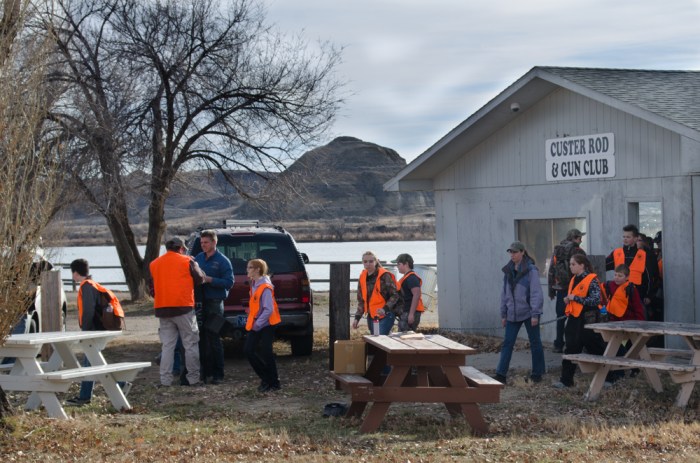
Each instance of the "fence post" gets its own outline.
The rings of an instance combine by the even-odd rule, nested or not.
[[[330,263],[329,311],[329,369],[334,370],[334,342],[337,340],[346,340],[350,339],[350,263]]]
[[[51,270],[41,272],[41,332],[61,331],[62,325],[62,310],[61,295],[62,283],[60,270]],[[51,345],[44,345],[42,348],[42,360],[47,361],[51,353]]]

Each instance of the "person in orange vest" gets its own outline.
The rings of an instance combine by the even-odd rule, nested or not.
[[[281,321],[279,310],[274,294],[274,288],[268,275],[268,265],[263,259],[253,259],[247,262],[247,276],[250,280],[250,294],[248,315],[246,325],[247,334],[244,349],[246,355],[251,366],[262,381],[258,387],[259,392],[277,391],[281,388],[273,347],[275,328]]]
[[[160,384],[165,387],[171,386],[173,379],[172,371],[175,348],[179,337],[182,342],[185,354],[186,380],[185,385],[194,386],[200,384],[199,330],[194,310],[195,303],[194,292],[195,285],[202,285],[206,275],[193,258],[186,255],[185,243],[179,237],[174,237],[165,242],[166,253],[152,261],[150,265],[155,316],[159,319],[159,335],[162,345],[160,365]]]
[[[379,334],[388,335],[393,327],[397,311],[401,314],[402,308],[399,304],[400,296],[398,292],[394,275],[382,267],[375,253],[371,251],[366,251],[361,258],[364,268],[358,280],[357,298],[358,306],[352,326],[356,330],[362,317],[366,313],[369,330],[372,334],[373,322],[377,319],[379,326]]]
[[[565,312],[567,316],[564,337],[565,343],[564,354],[577,354],[582,352],[585,346],[588,353],[595,355],[602,355],[607,345],[600,334],[585,328],[585,324],[598,321],[602,294],[599,281],[596,274],[592,272],[592,267],[587,257],[581,254],[574,254],[570,260],[570,269],[573,275],[568,287],[568,293],[564,300],[566,305]],[[563,358],[561,378],[558,382],[553,383],[554,388],[562,388],[574,386],[573,380],[577,365],[569,360]]]
[[[100,331],[105,329],[101,320],[101,314],[108,304],[104,303],[102,294],[106,295],[110,302],[114,301],[112,307],[118,317],[124,318],[124,312],[113,293],[96,282],[92,280],[88,261],[84,259],[75,259],[70,265],[73,280],[80,285],[77,298],[78,314],[78,322],[82,331]],[[94,381],[81,381],[79,396],[66,400],[66,405],[73,406],[81,406],[91,402],[94,385]],[[90,366],[89,360],[85,356],[82,361],[84,367]],[[124,388],[125,383],[120,381],[119,385]]]
[[[626,265],[622,264],[615,268],[613,281],[607,281],[604,285],[608,298],[607,311],[610,317],[610,321],[635,320],[645,320],[644,309],[636,287],[629,282],[629,269]]]
[[[421,316],[425,309],[422,300],[422,295],[421,291],[422,281],[413,270],[414,266],[414,261],[411,255],[404,253],[398,256],[393,262],[397,264],[398,271],[403,275],[396,285],[402,297],[403,303],[403,311],[398,321],[399,331],[403,332],[411,330],[416,331],[420,322]]]
[[[645,250],[638,247],[637,242],[639,235],[639,229],[634,225],[630,224],[623,227],[623,246],[615,249],[606,257],[606,271],[613,271],[618,265],[625,264],[630,270],[630,274],[629,281],[636,286],[645,306],[651,302],[652,283],[656,272],[647,265],[647,255]]]

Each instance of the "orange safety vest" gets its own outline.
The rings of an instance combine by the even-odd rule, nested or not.
[[[273,311],[269,318],[270,325],[276,325],[280,323],[281,319],[277,303],[274,294],[274,287],[269,283],[263,283],[257,287],[255,292],[253,295],[251,287],[250,293],[249,308],[249,312],[246,324],[246,330],[251,331],[256,317],[260,309],[260,299],[265,289],[269,289],[272,293],[273,307]]]
[[[636,285],[641,285],[642,281],[642,275],[645,269],[646,253],[644,250],[638,249],[629,267],[630,272],[629,281]],[[613,251],[614,264],[615,268],[619,265],[625,264],[625,257],[623,248],[618,248]]]
[[[91,286],[101,293],[106,294],[109,299],[109,304],[112,308],[116,317],[124,318],[125,316],[123,309],[118,299],[112,291],[104,287],[98,283],[89,279],[85,279],[80,285],[77,297],[78,317],[79,325],[82,329],[82,317],[83,311],[82,290],[85,283]]]
[[[377,318],[381,319],[385,316],[378,316],[377,311],[386,305],[386,301],[380,291],[380,279],[384,273],[388,273],[395,282],[395,278],[393,274],[382,267],[377,268],[377,277],[371,296],[367,301],[367,277],[368,275],[367,270],[363,270],[359,279],[360,289],[364,304],[364,313],[369,313],[371,319]]]
[[[658,262],[658,267],[660,278],[661,279],[663,280],[663,258],[659,258],[657,264]]]
[[[174,251],[168,251],[164,254],[150,263],[150,270],[153,281],[154,293],[154,309],[184,307],[194,307],[195,303],[194,294],[194,282],[190,270],[190,266],[191,258]]]
[[[620,285],[610,299],[609,303],[607,307],[607,311],[611,314],[619,318],[623,316],[627,310],[629,302],[627,291],[629,285],[629,281],[626,281],[624,284]]]
[[[586,296],[588,293],[591,281],[598,276],[593,273],[589,273],[581,282],[574,287],[574,283],[575,277],[572,277],[569,284],[568,293],[582,298]],[[565,314],[578,318],[583,310],[583,304],[570,300],[565,309]]]
[[[401,292],[401,287],[403,282],[407,277],[411,275],[415,275],[418,279],[421,286],[422,288],[422,279],[412,270],[403,275],[404,276],[398,281],[397,285],[397,289]],[[418,304],[416,310],[416,311],[420,312],[424,312],[425,308],[423,303],[422,300],[422,294],[419,295]]]

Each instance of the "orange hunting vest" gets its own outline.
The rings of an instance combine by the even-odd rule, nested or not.
[[[101,293],[106,294],[109,299],[109,305],[112,306],[115,316],[122,318],[125,316],[123,309],[119,301],[112,291],[89,279],[85,279],[80,285],[77,297],[78,316],[79,326],[82,327],[83,302],[82,301],[82,291],[83,285],[87,284],[91,286]]]
[[[659,258],[658,261],[658,268],[660,277],[663,281],[663,258]]]
[[[422,280],[415,272],[411,270],[405,274],[404,275],[398,282],[397,284],[397,288],[400,292],[401,291],[401,287],[404,280],[410,275],[415,275],[418,279],[421,286],[422,288]],[[423,294],[419,295],[418,304],[416,310],[416,311],[420,312],[424,312],[425,308],[423,303],[422,300],[422,295]]]
[[[174,251],[168,251],[164,254],[150,263],[150,270],[155,291],[154,306],[155,311],[161,308],[194,307],[195,303],[194,294],[194,281],[190,272],[190,265],[191,261],[190,257],[184,255]]]
[[[364,313],[369,313],[370,318],[373,319],[377,317],[381,319],[385,317],[377,315],[377,311],[386,305],[386,301],[380,291],[380,279],[384,273],[388,273],[395,282],[395,278],[393,274],[382,267],[378,267],[377,270],[377,278],[371,295],[368,302],[367,293],[367,270],[363,270],[359,278],[360,289],[364,304]]]
[[[265,289],[270,289],[272,294],[273,306],[273,311],[269,318],[270,325],[276,325],[280,323],[281,319],[277,303],[274,294],[274,289],[272,285],[268,283],[264,283],[257,287],[254,295],[251,288],[249,304],[249,312],[246,324],[246,330],[251,331],[256,317],[260,308],[260,299]]]
[[[629,300],[627,293],[627,289],[629,285],[629,280],[622,285],[620,285],[610,299],[609,303],[607,307],[607,311],[611,314],[619,318],[621,318],[625,313],[627,311]]]
[[[572,277],[569,284],[568,294],[572,294],[579,297],[583,298],[587,296],[591,281],[598,276],[593,273],[589,273],[581,282],[574,287],[574,283],[575,277]],[[583,304],[570,300],[565,309],[565,314],[578,318],[583,310]]]
[[[636,285],[641,285],[642,281],[642,275],[645,269],[646,253],[644,250],[638,249],[629,267],[630,272],[629,281]],[[625,257],[623,248],[618,248],[613,251],[614,264],[615,268],[619,265],[625,264]]]

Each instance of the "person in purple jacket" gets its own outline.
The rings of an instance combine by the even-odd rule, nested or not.
[[[507,251],[510,255],[510,262],[501,270],[504,272],[500,311],[502,324],[505,329],[504,339],[496,372],[495,379],[505,384],[513,349],[520,327],[524,324],[529,338],[532,361],[532,368],[530,378],[533,382],[540,382],[545,372],[544,353],[540,336],[540,328],[539,323],[543,305],[543,292],[540,285],[539,272],[534,261],[528,254],[523,243],[516,241],[511,244]]]
[[[268,275],[268,267],[265,261],[261,259],[251,259],[247,265],[247,275],[250,280],[250,296],[248,317],[246,325],[247,335],[244,350],[249,362],[256,373],[262,379],[257,391],[262,392],[275,391],[281,389],[273,348],[275,326],[281,322],[279,311],[274,295],[274,288]]]

